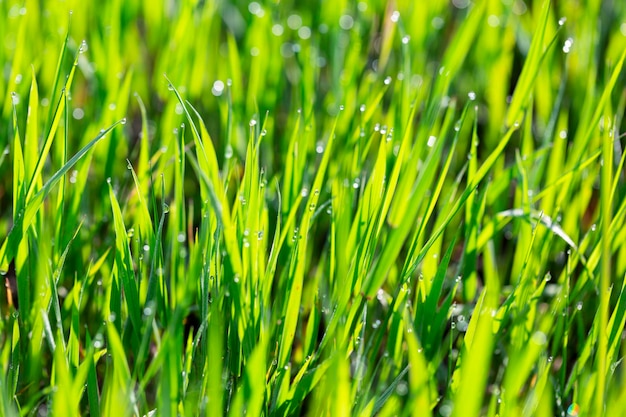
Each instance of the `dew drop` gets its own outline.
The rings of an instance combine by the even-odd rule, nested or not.
[[[569,37],[565,41],[562,49],[565,54],[567,54],[570,52],[573,45],[573,38]]]
[[[217,97],[222,95],[223,92],[225,87],[224,82],[220,80],[216,80],[213,84],[211,91],[213,95]]]
[[[354,23],[354,20],[352,16],[348,15],[342,15],[339,20],[339,24],[342,29],[345,30],[349,30],[353,27]]]

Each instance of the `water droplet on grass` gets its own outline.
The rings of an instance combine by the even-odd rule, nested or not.
[[[569,37],[565,41],[562,49],[565,54],[567,54],[570,52],[573,45],[573,38]]]
[[[296,14],[291,14],[287,19],[287,24],[290,29],[295,30],[299,29],[302,24],[302,17]]]
[[[219,80],[216,80],[213,84],[211,91],[213,95],[217,97],[222,95],[225,86],[223,81]]]
[[[72,112],[72,116],[75,120],[79,120],[83,119],[84,115],[84,110],[81,108],[75,108]]]
[[[489,14],[487,21],[489,26],[492,27],[498,27],[500,24],[500,20],[498,16],[491,14],[490,16]]]
[[[427,144],[428,147],[433,147],[436,142],[437,138],[436,137],[431,135],[428,139]]]
[[[392,79],[389,75],[388,78],[387,76],[384,80],[384,84],[386,85],[389,85],[391,83]]]
[[[567,19],[566,17],[561,17],[558,21],[558,25],[561,26],[562,26],[566,23]]]
[[[399,11],[394,11],[391,15],[390,20],[395,23],[397,23],[398,22],[400,18],[400,14]]]
[[[342,15],[339,20],[339,26],[344,30],[351,30],[354,24],[354,20],[352,16],[345,14],[347,15]]]

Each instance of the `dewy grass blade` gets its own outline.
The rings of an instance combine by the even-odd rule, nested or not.
[[[609,124],[605,129],[602,138],[602,151],[600,184],[601,236],[601,242],[602,252],[599,291],[600,295],[599,308],[598,336],[597,367],[596,371],[598,380],[595,395],[595,410],[602,413],[605,409],[607,367],[608,363],[608,332],[610,291],[609,287],[612,286],[611,272],[612,268],[611,243],[613,238],[610,233],[610,226],[613,214],[612,203],[613,197],[612,193],[613,161],[613,133],[618,131]],[[608,116],[604,116],[606,120],[610,120]]]
[[[551,0],[544,0],[541,7],[541,15],[537,23],[537,27],[530,47],[526,61],[519,77],[518,83],[513,94],[506,118],[506,125],[510,127],[520,122],[520,118],[522,111],[527,104],[530,97],[532,88],[540,68],[542,62],[547,52],[557,39],[558,31],[544,50],[545,38],[548,27],[548,20],[550,16]]]
[[[283,367],[287,362],[292,349],[293,341],[298,320],[303,287],[309,230],[311,220],[314,210],[317,205],[322,184],[332,154],[335,130],[337,122],[336,118],[329,133],[325,151],[317,171],[306,206],[309,209],[305,211],[300,227],[300,232],[303,236],[303,240],[297,237],[298,242],[296,248],[295,258],[293,260],[295,267],[289,280],[287,309],[285,314],[278,359],[278,366]]]
[[[122,213],[114,193],[111,185],[109,183],[109,194],[113,215],[116,240],[115,263],[115,269],[117,272],[117,278],[121,284],[124,291],[124,296],[126,303],[128,314],[135,331],[133,334],[136,339],[142,330],[140,314],[141,308],[139,301],[139,293],[135,274],[132,263],[130,248],[128,242],[129,238],[123,220]],[[117,317],[116,320],[122,320],[122,317]]]
[[[98,136],[93,139],[84,147],[80,150],[59,170],[46,182],[38,192],[29,199],[24,209],[18,212],[13,226],[11,230],[0,248],[0,271],[6,271],[17,250],[17,246],[22,239],[23,235],[31,224],[35,215],[52,189],[75,164],[87,154],[103,137],[117,126],[124,122],[118,121],[107,129],[103,129]]]
[[[43,146],[31,177],[28,183],[28,190],[26,196],[26,201],[29,202],[35,192],[43,167],[53,142],[59,124],[66,108],[66,99],[71,87],[79,57],[80,52],[77,52],[73,65],[61,94],[52,119],[52,123],[46,135]]]

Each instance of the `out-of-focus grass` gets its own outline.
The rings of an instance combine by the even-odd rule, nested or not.
[[[0,415],[295,415],[613,415],[621,411],[625,374],[622,368],[626,260],[623,116],[626,102],[622,72],[626,46],[626,7],[619,2],[479,1],[260,2],[0,1],[0,149],[0,270],[6,285],[0,296]]]

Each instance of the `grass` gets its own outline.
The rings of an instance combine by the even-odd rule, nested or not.
[[[9,416],[375,415],[380,416],[572,416],[619,415],[626,399],[623,338],[626,319],[626,211],[622,117],[626,106],[623,67],[626,51],[626,7],[621,2],[479,1],[298,1],[102,2],[0,1],[0,98],[0,231],[0,271],[6,286],[0,296],[0,415]]]

